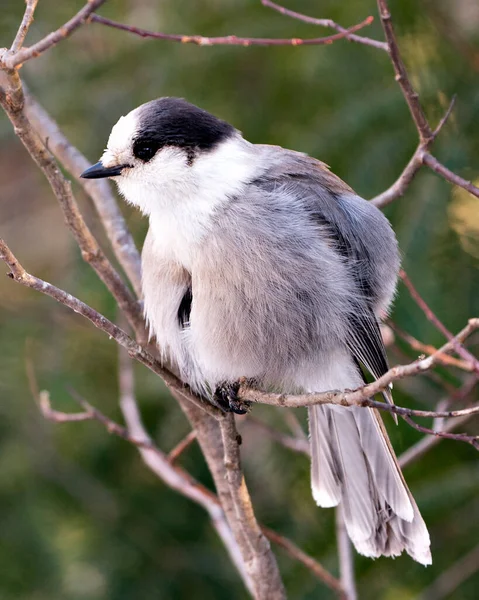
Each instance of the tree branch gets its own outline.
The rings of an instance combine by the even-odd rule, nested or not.
[[[263,526],[261,529],[266,537],[272,542],[283,548],[291,556],[303,564],[330,588],[336,592],[341,599],[346,599],[341,582],[327,571],[323,566],[310,556],[304,552],[290,540],[280,535],[276,532]]]
[[[418,146],[412,157],[399,177],[393,185],[384,192],[372,199],[371,202],[380,209],[389,204],[399,197],[404,195],[404,194],[418,172],[425,162],[425,157],[429,149],[447,122],[452,112],[455,102],[455,97],[453,97],[448,108],[439,122],[436,128],[427,139],[420,141]]]
[[[21,65],[27,61],[38,56],[64,39],[68,37],[88,20],[88,17],[103,4],[106,0],[88,0],[87,4],[71,19],[55,31],[51,33],[31,47],[24,48],[12,53],[9,52],[0,57],[0,68],[13,69]]]
[[[459,359],[449,355],[450,354],[440,354],[435,346],[421,342],[410,334],[404,331],[393,323],[389,323],[394,332],[408,344],[413,350],[430,355],[436,354],[437,362],[448,366],[455,367],[468,372],[474,371],[473,365],[465,360]]]
[[[464,189],[479,199],[479,188],[467,180],[457,175],[440,162],[433,156],[430,153],[426,152],[423,157],[423,163],[436,173],[438,174],[451,183]]]
[[[22,21],[11,47],[9,51],[13,54],[17,53],[22,47],[23,44],[30,27],[34,19],[34,14],[38,1],[39,0],[26,0],[26,7]]]
[[[403,269],[401,269],[399,275],[401,279],[407,288],[411,296],[430,322],[451,342],[452,347],[457,354],[463,358],[465,362],[471,365],[472,369],[479,374],[479,361],[455,339],[453,335],[440,320],[421,296]]]
[[[3,89],[0,89],[0,102],[13,125],[16,133],[28,151],[30,155],[46,177],[59,203],[64,215],[66,223],[78,244],[81,250],[83,259],[91,265],[112,294],[135,331],[141,333],[144,329],[144,320],[138,303],[119,275],[105,256],[91,232],[84,221],[72,192],[71,184],[64,177],[51,154],[38,137],[26,115],[24,107],[24,99],[21,81],[16,71],[7,72],[3,71],[3,83],[0,78]]]
[[[340,32],[347,32],[347,29],[341,26],[330,19],[323,19],[310,17],[301,13],[288,9],[275,3],[270,0],[261,0],[261,3],[266,7],[273,9],[281,14],[303,22],[315,25],[334,29]],[[377,48],[385,51],[389,50],[387,44],[378,40],[348,33],[344,38],[350,41]]]
[[[169,452],[167,456],[167,460],[172,464],[176,462],[183,452],[195,441],[196,437],[196,431],[192,430]]]
[[[436,353],[428,357],[410,364],[394,367],[377,380],[356,390],[339,392],[335,390],[316,394],[289,395],[263,392],[249,388],[242,383],[239,394],[242,399],[253,402],[292,407],[309,406],[316,404],[333,404],[345,406],[356,406],[371,407],[391,412],[408,418],[412,416],[421,417],[457,417],[479,413],[479,406],[456,411],[425,411],[405,408],[372,400],[373,396],[387,388],[394,381],[404,377],[421,373],[431,368],[436,363],[436,355],[445,353],[458,342],[464,339],[479,327],[479,318],[469,320],[468,325]],[[17,282],[46,294],[90,320],[97,328],[105,332],[127,350],[130,356],[136,359],[162,378],[175,396],[185,399],[221,422],[227,417],[222,412],[207,401],[188,393],[179,379],[165,368],[147,351],[128,336],[125,332],[102,315],[78,299],[58,288],[27,273],[17,260],[3,240],[0,240],[0,258],[10,267],[10,276]],[[479,443],[476,437],[463,434],[448,434],[443,436],[468,442],[478,448]],[[442,432],[428,430],[431,434],[442,436]],[[410,424],[417,429],[419,426],[412,422]]]
[[[238,37],[233,35],[216,37],[207,37],[199,35],[194,35],[168,34],[159,32],[155,32],[120,23],[104,17],[95,14],[90,17],[89,21],[97,23],[124,31],[146,38],[150,38],[176,42],[187,44],[195,44],[201,46],[226,45],[234,45],[246,47],[255,46],[298,46],[327,45],[341,39],[345,38],[350,34],[372,23],[374,17],[368,17],[362,22],[343,31],[336,34],[321,38],[300,39],[300,38],[279,39],[273,38],[256,38]]]
[[[449,598],[461,584],[479,570],[479,544],[468,553],[448,568],[442,571],[438,578],[419,595],[419,600],[441,600],[445,598]]]
[[[90,161],[76,148],[72,145],[59,128],[57,124],[28,91],[25,95],[25,112],[33,127],[44,143],[63,167],[70,172],[92,200],[116,257],[131,283],[137,296],[141,297],[141,262],[139,253],[107,180],[79,179],[80,174],[90,166]]]
[[[255,597],[266,600],[273,598],[278,600],[286,599],[286,595],[277,564],[268,541],[257,522],[249,494],[241,468],[239,445],[241,441],[235,426],[234,415],[231,413],[219,422],[224,449],[224,463],[233,504],[237,519],[241,525],[246,542],[249,548],[250,557],[249,566],[252,579],[255,584]]]
[[[354,572],[354,561],[351,542],[348,535],[342,512],[341,504],[336,507],[336,535],[338,550],[339,562],[341,578],[341,583],[345,593],[345,600],[357,600],[357,593]]]
[[[382,25],[388,46],[388,50],[395,73],[395,77],[400,87],[409,109],[417,130],[419,134],[421,143],[427,143],[434,135],[431,129],[421,106],[417,92],[415,91],[409,78],[403,61],[402,60],[395,35],[387,0],[377,0],[378,8]]]
[[[183,383],[172,373],[163,367],[161,363],[144,348],[136,342],[124,331],[105,317],[77,298],[49,283],[27,273],[15,257],[4,241],[0,239],[0,260],[4,261],[10,269],[9,276],[17,282],[23,285],[44,293],[87,319],[96,327],[105,333],[128,351],[129,356],[137,360],[163,379],[170,391],[179,393],[184,398],[216,419],[223,418],[223,413],[207,401],[188,392]]]
[[[264,392],[247,387],[247,381],[243,381],[238,394],[243,400],[279,406],[285,406],[294,408],[302,406],[310,406],[318,404],[334,404],[344,406],[366,406],[388,411],[403,416],[430,417],[448,417],[468,415],[479,412],[479,407],[474,407],[458,411],[427,411],[411,409],[371,400],[372,397],[388,388],[390,384],[399,379],[426,371],[435,365],[437,355],[447,352],[455,343],[464,339],[479,327],[479,318],[469,320],[469,324],[455,336],[452,341],[448,342],[434,354],[428,357],[409,364],[393,367],[382,376],[373,382],[352,391],[329,391],[325,392],[293,395]]]

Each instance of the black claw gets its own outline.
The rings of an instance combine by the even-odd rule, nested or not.
[[[215,391],[214,398],[220,408],[226,412],[233,412],[236,414],[246,414],[249,410],[251,403],[238,398],[237,394],[240,386],[239,382],[235,382],[231,383],[225,383],[218,386]]]

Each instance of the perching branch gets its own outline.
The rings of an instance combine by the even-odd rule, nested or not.
[[[372,407],[406,417],[460,417],[479,413],[479,406],[453,411],[426,411],[406,408],[370,399],[375,395],[386,389],[396,380],[424,372],[432,368],[436,363],[436,356],[445,353],[466,339],[471,333],[479,328],[479,318],[471,319],[462,330],[434,354],[428,357],[409,364],[393,367],[377,380],[353,391],[339,391],[335,390],[317,393],[293,395],[262,392],[248,387],[246,382],[241,385],[238,397],[247,401],[294,408],[319,404],[332,404],[344,406],[353,406]],[[127,350],[129,355],[137,360],[162,378],[165,383],[173,393],[178,394],[220,422],[225,421],[225,415],[210,403],[188,392],[178,378],[165,368],[146,350],[129,337],[125,332],[102,315],[78,299],[64,291],[26,272],[3,240],[0,239],[0,258],[9,266],[11,278],[21,284],[46,294],[85,317],[99,329],[105,332]],[[479,448],[479,441],[477,437],[460,434],[448,434],[447,438],[452,435]],[[432,435],[443,435],[430,430]]]

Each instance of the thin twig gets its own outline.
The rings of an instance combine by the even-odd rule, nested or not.
[[[294,451],[310,456],[310,445],[307,439],[294,437],[283,433],[260,420],[253,417],[249,416],[245,423],[246,426],[252,426],[259,429],[269,437],[283,446]]]
[[[281,547],[288,552],[289,555],[295,558],[302,563],[329,587],[334,590],[338,594],[340,598],[345,598],[342,586],[340,581],[329,573],[323,566],[288,539],[280,535],[276,532],[263,526],[262,531],[269,540]]]
[[[433,156],[430,153],[426,152],[423,157],[423,162],[432,170],[451,183],[464,189],[479,199],[479,188],[467,180],[457,175],[440,162]]]
[[[5,89],[0,90],[0,102],[13,125],[16,133],[28,151],[30,155],[47,179],[55,196],[58,201],[63,212],[66,223],[78,244],[81,250],[83,259],[90,264],[107,287],[128,319],[134,330],[140,334],[144,331],[144,320],[139,304],[120,276],[110,263],[98,244],[84,220],[72,192],[71,183],[66,180],[51,154],[39,138],[27,117],[25,111],[25,105],[21,81],[16,70],[3,74],[7,84]]]
[[[261,0],[261,2],[264,6],[272,9],[284,15],[301,21],[307,23],[323,27],[331,28],[341,32],[347,31],[346,29],[330,19],[318,18],[314,18],[292,10],[288,9],[269,0]],[[387,44],[378,40],[352,34],[347,34],[346,40],[370,46],[385,51],[389,50]]]
[[[336,510],[336,535],[338,550],[340,573],[340,578],[341,584],[344,590],[344,596],[346,600],[357,600],[357,594],[354,571],[354,560],[351,542],[348,535],[342,511],[341,505],[337,505]]]
[[[456,358],[447,354],[440,354],[435,346],[421,342],[411,335],[392,323],[389,324],[397,335],[403,339],[413,350],[429,355],[436,354],[437,362],[446,365],[455,367],[469,372],[474,370],[470,362]]]
[[[446,111],[435,129],[427,139],[421,140],[412,157],[397,180],[386,190],[371,200],[372,203],[379,208],[383,208],[404,194],[418,172],[425,162],[424,161],[427,151],[432,145],[439,134],[447,122],[451,114],[454,107],[456,99],[454,95]]]
[[[227,45],[235,45],[244,47],[257,46],[298,46],[327,45],[341,39],[345,38],[350,34],[372,23],[374,17],[369,17],[360,23],[336,34],[325,37],[304,39],[298,38],[279,39],[275,38],[258,38],[238,37],[233,35],[216,37],[207,37],[199,35],[194,35],[168,34],[160,32],[155,32],[117,22],[95,14],[90,17],[89,21],[118,29],[146,38],[150,38],[176,42],[186,44],[190,43],[202,46]]]
[[[25,90],[25,112],[33,127],[44,143],[56,158],[75,178],[92,200],[116,257],[134,288],[137,297],[141,297],[141,262],[139,253],[109,184],[106,180],[83,179],[78,176],[91,164],[83,154],[69,142],[57,124],[29,92]]]
[[[408,416],[403,415],[403,418],[407,423],[415,429],[421,432],[429,435],[452,440],[468,443],[478,450],[479,450],[479,436],[472,436],[465,433],[453,433],[444,430],[440,431],[435,430],[427,427],[421,426]]]
[[[196,437],[196,431],[192,430],[168,453],[167,458],[168,462],[172,464],[177,461],[183,452],[195,441]]]
[[[420,600],[440,600],[452,597],[452,595],[462,583],[468,579],[479,570],[479,544],[468,553],[448,568],[442,571],[438,578],[429,586],[425,589],[419,597]]]
[[[113,339],[127,350],[129,355],[161,377],[171,391],[176,391],[195,405],[216,419],[223,419],[223,413],[207,401],[190,393],[175,375],[163,367],[161,363],[144,348],[136,342],[120,328],[98,312],[77,298],[45,281],[31,275],[22,267],[4,241],[0,239],[0,260],[4,261],[10,269],[9,276],[17,282],[23,285],[44,293],[89,320],[93,325]]]
[[[27,0],[24,15],[20,26],[10,49],[10,52],[13,54],[17,53],[22,47],[27,34],[32,23],[34,19],[34,14],[36,7],[38,3],[38,0]]]
[[[414,89],[408,75],[403,61],[401,57],[394,30],[387,0],[377,0],[379,12],[388,47],[389,54],[393,65],[397,81],[400,87],[406,101],[420,137],[420,142],[425,142],[429,141],[433,134],[422,108],[417,92]]]
[[[13,54],[9,53],[0,58],[0,65],[7,69],[13,69],[29,60],[38,56],[64,39],[68,37],[88,20],[88,17],[103,4],[106,0],[88,0],[87,4],[71,19],[58,29],[30,47],[24,48]]]
[[[453,335],[435,314],[426,302],[421,296],[404,270],[400,270],[399,276],[407,288],[411,296],[430,322],[451,342],[452,347],[456,353],[469,363],[474,371],[479,374],[479,361],[465,348],[456,340]]]

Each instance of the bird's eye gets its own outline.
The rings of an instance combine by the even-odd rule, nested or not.
[[[156,153],[158,149],[158,145],[153,141],[139,141],[134,144],[133,153],[135,157],[145,162],[149,161]]]

